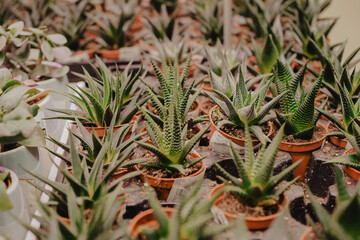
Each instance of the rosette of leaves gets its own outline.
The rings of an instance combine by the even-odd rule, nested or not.
[[[191,56],[187,60],[185,66],[181,75],[178,74],[178,66],[162,64],[163,73],[159,68],[151,59],[151,63],[153,67],[160,85],[160,95],[157,95],[155,91],[148,86],[148,94],[150,97],[151,102],[158,112],[159,116],[149,111],[146,111],[162,129],[164,126],[164,122],[168,117],[169,111],[166,111],[174,104],[179,110],[179,116],[182,128],[186,126],[190,127],[196,124],[207,120],[207,116],[201,116],[197,118],[189,118],[188,114],[191,108],[195,103],[202,89],[195,90],[195,81],[192,81],[189,87],[184,86],[187,79],[190,66]],[[177,93],[178,98],[172,98],[173,93]]]
[[[352,134],[350,134],[341,129],[341,131],[345,136],[351,145],[354,149],[355,152],[340,156],[326,162],[327,163],[341,164],[355,168],[360,168],[360,130],[359,123],[355,120],[354,119],[351,125],[351,130]]]
[[[184,169],[191,167],[206,157],[206,156],[195,158],[191,160],[187,160],[187,157],[195,145],[210,127],[205,128],[196,134],[190,139],[186,141],[187,129],[187,123],[184,127],[181,117],[179,105],[177,103],[177,99],[180,94],[175,87],[175,90],[170,97],[171,99],[169,106],[163,109],[166,113],[167,118],[163,119],[163,127],[160,127],[148,113],[144,109],[139,108],[146,120],[145,125],[147,132],[150,137],[152,144],[137,142],[143,148],[155,154],[158,158],[158,162],[148,162],[141,165],[152,168],[165,170],[171,173],[175,171],[178,171],[183,174],[185,173]]]
[[[70,50],[63,46],[66,42],[66,38],[60,34],[47,34],[47,27],[31,28],[33,27],[24,28],[24,22],[18,21],[4,28],[0,25],[0,66],[4,66],[13,69],[13,75],[24,80],[30,79],[37,80],[42,80],[45,78],[58,78],[66,75],[69,70],[69,66],[62,66],[55,62],[64,57],[60,52],[70,52]]]
[[[207,42],[210,45],[215,45],[218,41],[223,42],[223,1],[209,0],[200,0],[195,2],[189,6],[189,10],[191,14],[194,19],[199,21],[199,31],[201,32],[202,36]]]
[[[246,123],[245,128],[245,155],[243,159],[234,148],[232,142],[230,146],[232,158],[236,167],[237,172],[240,179],[232,175],[216,163],[217,168],[219,169],[223,177],[219,176],[226,186],[224,187],[224,191],[228,191],[234,195],[240,203],[252,207],[259,206],[263,207],[278,204],[281,196],[285,190],[295,182],[297,178],[280,185],[281,182],[299,165],[301,161],[295,163],[283,170],[278,175],[273,175],[273,169],[279,146],[284,135],[284,127],[282,126],[272,141],[267,147],[264,143],[261,148],[256,157],[255,156],[250,134],[249,127]]]
[[[125,139],[132,125],[127,125],[120,127],[114,134],[114,128],[112,123],[106,131],[103,139],[99,138],[95,130],[90,134],[84,127],[78,119],[76,123],[80,133],[72,132],[73,135],[81,144],[82,149],[77,149],[77,154],[83,157],[87,162],[87,164],[90,168],[94,165],[97,158],[105,145],[108,148],[104,155],[103,163],[105,168],[116,162],[121,162],[118,168],[128,168],[145,161],[142,159],[130,160],[130,155],[135,146],[134,140],[137,140],[146,133],[143,133],[133,136],[126,140]],[[67,154],[65,155],[61,155],[50,149],[47,150],[53,154],[53,155],[58,157],[64,161],[70,166],[72,165],[70,152],[71,148],[71,145],[62,143],[51,137],[48,139],[64,150]]]
[[[147,226],[143,226],[139,229],[142,236],[149,240],[164,239],[175,239],[179,240],[194,239],[202,240],[209,239],[221,239],[225,231],[235,225],[234,223],[224,225],[222,224],[211,224],[213,217],[211,210],[213,204],[219,194],[214,196],[209,199],[205,198],[206,199],[201,198],[200,189],[202,181],[198,181],[190,192],[182,196],[175,208],[175,210],[170,218],[166,213],[157,198],[153,190],[148,187],[146,190],[149,196],[149,203],[154,212],[155,219],[159,224],[159,228],[152,228]]]
[[[93,9],[93,5],[91,4],[91,0],[81,0],[71,4],[64,2],[55,4],[51,4],[51,8],[56,15],[57,22],[53,22],[52,27],[54,27],[55,31],[65,36],[67,40],[66,46],[70,48],[73,51],[81,50],[85,49],[88,43],[94,39],[90,38],[87,38],[85,34],[87,30],[92,24],[92,20],[86,16],[87,12]]]
[[[79,110],[59,109],[52,109],[52,111],[63,114],[49,119],[63,119],[75,121],[77,118],[82,122],[95,124],[100,127],[110,126],[111,121],[115,116],[115,126],[128,123],[137,111],[135,104],[142,105],[149,99],[141,96],[142,90],[137,91],[137,82],[141,76],[142,68],[133,74],[129,70],[132,64],[130,61],[125,71],[120,74],[119,70],[116,71],[115,76],[100,58],[96,57],[96,61],[99,67],[99,71],[95,66],[91,66],[96,73],[96,77],[91,76],[84,68],[84,74],[76,74],[80,77],[88,84],[89,89],[76,88],[68,86],[75,93],[60,93],[71,99],[74,104],[79,108]]]
[[[32,27],[37,28],[41,26],[45,26],[49,24],[54,16],[54,14],[50,6],[51,4],[56,2],[56,0],[30,0],[26,1],[19,1],[19,5],[17,9],[13,9],[13,11],[17,18],[22,20],[25,24],[28,27]]]
[[[61,218],[53,207],[54,202],[44,203],[38,200],[32,206],[40,213],[40,216],[33,216],[41,221],[41,228],[36,228],[18,218],[19,222],[36,236],[40,240],[52,239],[57,240],[80,239],[119,239],[126,236],[126,230],[122,221],[118,215],[118,210],[124,201],[122,185],[120,183],[114,191],[110,192],[105,191],[101,192],[101,198],[97,200],[92,209],[89,218],[89,210],[84,208],[84,199],[78,198],[75,193],[75,190],[70,187],[67,190],[67,196],[68,214],[70,221],[70,225]]]
[[[272,114],[269,114],[271,110],[281,99],[286,93],[286,92],[280,94],[264,105],[263,104],[268,89],[272,81],[264,81],[253,93],[246,88],[243,71],[241,67],[239,67],[237,80],[234,80],[234,77],[231,72],[226,73],[228,78],[232,78],[236,85],[235,90],[231,98],[221,91],[213,89],[213,92],[206,92],[207,95],[217,104],[221,111],[216,111],[222,119],[217,125],[218,130],[225,125],[234,126],[243,129],[246,122],[250,127],[250,131],[254,133],[258,139],[264,142],[269,140],[263,133],[260,126],[273,118]]]
[[[305,75],[306,65],[294,76],[288,66],[277,60],[277,64],[274,69],[274,80],[278,94],[286,93],[280,102],[282,114],[276,112],[277,118],[280,124],[285,124],[285,135],[294,135],[295,138],[307,139],[311,139],[317,122],[320,116],[319,112],[315,110],[315,99],[318,93],[322,83],[323,75],[321,74],[315,81],[309,91],[304,91],[301,84]],[[320,108],[325,108],[326,100]]]
[[[75,143],[75,139],[72,133],[70,131],[69,140],[69,148],[70,157],[66,160],[71,162],[72,172],[69,170],[57,165],[58,171],[64,176],[65,180],[63,183],[51,180],[46,177],[34,172],[28,171],[31,174],[44,183],[52,187],[55,191],[49,191],[41,185],[30,183],[42,192],[47,194],[50,198],[50,202],[56,202],[55,207],[59,215],[64,217],[68,217],[69,210],[69,194],[74,194],[77,199],[81,200],[84,209],[92,209],[98,201],[102,199],[106,193],[110,193],[115,190],[120,183],[125,180],[139,175],[142,171],[137,171],[125,174],[125,175],[111,182],[111,178],[114,173],[123,163],[123,161],[112,161],[106,166],[104,166],[104,161],[109,149],[109,145],[113,143],[110,141],[106,141],[102,146],[95,160],[92,165],[88,165],[88,160],[84,155],[78,151]],[[72,192],[68,190],[72,188]]]
[[[19,80],[14,80],[9,70],[3,67],[0,71],[0,152],[16,144],[27,146],[45,146],[44,134],[40,126],[38,126],[34,118],[37,114],[39,106],[35,105],[30,105],[25,102],[26,98],[38,93],[38,90],[29,88],[20,84]]]
[[[360,184],[357,184],[356,189],[352,195],[347,189],[346,183],[344,182],[342,172],[337,168],[339,167],[334,166],[335,172],[335,177],[337,188],[338,195],[336,199],[336,206],[333,212],[329,213],[318,201],[313,195],[314,194],[309,193],[311,203],[316,215],[319,222],[317,225],[311,218],[308,218],[313,228],[313,231],[319,239],[329,240],[332,239],[336,239],[353,240],[358,239],[360,232],[358,227],[360,223],[357,213],[359,212],[360,206]]]
[[[100,27],[94,27],[90,29],[98,36],[95,39],[103,48],[115,50],[130,45],[130,40],[128,34],[132,23],[138,11],[137,4],[138,6],[138,0],[115,0],[112,2],[108,2],[106,8],[110,12],[104,12],[100,10],[87,14],[88,18],[92,19],[94,23]]]
[[[177,2],[172,0],[151,0],[150,2],[154,9],[159,13],[161,12],[163,7],[161,6],[165,6],[167,11],[167,12],[172,13],[174,12],[177,6]],[[172,14],[175,15],[177,14]]]
[[[11,178],[10,176],[10,172],[5,170],[1,167],[0,168],[0,212],[7,211],[13,208],[13,206],[6,192],[7,188],[7,186],[4,182]]]

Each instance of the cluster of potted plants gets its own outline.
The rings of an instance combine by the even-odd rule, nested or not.
[[[231,47],[224,49],[224,1],[208,0],[174,1],[164,0],[141,1],[137,0],[41,0],[37,1],[5,0],[0,9],[0,234],[10,239],[24,239],[27,232],[38,239],[227,239],[252,239],[265,232],[265,238],[274,239],[276,235],[295,230],[285,226],[294,211],[303,211],[294,202],[289,190],[303,192],[310,207],[305,221],[296,223],[307,230],[300,239],[357,239],[358,231],[360,156],[359,90],[360,74],[356,69],[358,48],[347,57],[343,57],[346,43],[332,44],[328,36],[336,21],[335,17],[325,19],[320,16],[332,1],[281,0],[267,1],[237,0],[232,3]],[[337,153],[324,160],[322,166],[331,166],[333,178],[325,179],[338,190],[326,189],[329,198],[334,201],[331,207],[319,200],[310,185],[316,153],[325,146]],[[279,167],[280,155],[286,155],[291,161]],[[72,60],[80,65],[87,61],[80,71],[74,72]],[[61,129],[58,133],[47,123],[54,120]],[[141,212],[140,201],[144,196],[149,205]],[[32,207],[28,207],[24,197],[33,196]],[[52,172],[45,167],[44,161],[52,165]]]

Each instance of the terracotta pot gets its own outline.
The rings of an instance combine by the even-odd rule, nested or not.
[[[329,139],[331,143],[337,146],[345,149],[348,143],[348,140],[345,138],[340,138],[336,136],[329,136]],[[329,122],[326,127],[327,127],[328,130],[330,126],[333,125],[333,124]]]
[[[138,177],[144,182],[148,181],[150,185],[154,188],[157,193],[158,199],[161,200],[167,200],[170,193],[172,187],[174,183],[177,178],[157,178],[143,173]],[[184,178],[196,176],[205,171],[205,167],[203,159],[201,162],[201,168],[196,172]],[[197,158],[201,156],[193,152],[191,152],[193,158]],[[138,171],[141,169],[137,166],[134,167]]]
[[[298,177],[298,176],[302,179],[304,179],[308,163],[311,158],[312,154],[313,151],[321,147],[321,146],[327,135],[327,130],[325,126],[324,126],[320,123],[316,124],[325,130],[325,133],[323,137],[316,141],[304,143],[294,143],[282,141],[281,142],[279,149],[283,151],[287,152],[291,155],[293,163],[294,163],[302,159],[301,163],[298,167],[294,169],[294,177]]]
[[[84,53],[85,52],[88,54],[89,58],[93,58],[95,54],[96,50],[95,48],[93,49],[91,49],[79,50],[75,52],[75,55]]]
[[[211,125],[210,126],[210,131],[209,135],[210,140],[215,131],[217,131],[226,138],[238,145],[244,147],[245,145],[245,139],[232,136],[233,135],[228,134],[221,130],[217,128],[215,124],[212,119],[212,112],[219,106],[216,106],[210,110],[209,117]],[[269,132],[267,135],[267,137],[271,138],[273,136],[274,132],[274,125],[273,123],[269,121],[268,124],[268,125],[270,128]],[[255,146],[260,143],[260,140],[256,139],[251,139],[253,146]]]
[[[311,228],[308,230],[301,236],[300,240],[303,240],[312,239],[314,238],[310,238],[311,234],[315,234],[312,228]]]
[[[249,230],[255,230],[266,229],[271,225],[272,221],[280,215],[280,211],[283,207],[283,206],[287,205],[287,199],[285,195],[284,194],[284,199],[281,204],[280,202],[278,205],[279,206],[279,210],[277,213],[262,217],[245,217],[245,221],[247,226]],[[224,211],[224,214],[228,221],[235,221],[241,218],[237,215]],[[211,196],[216,195],[214,194],[226,185],[224,184],[220,184],[211,190],[210,195]],[[221,201],[224,197],[223,192],[220,196],[214,203],[215,206],[218,206]]]
[[[119,59],[119,51],[120,51],[119,49],[111,50],[104,49],[100,49],[99,52],[102,56],[103,57],[107,59],[110,59],[115,60]]]
[[[125,169],[126,168],[119,170],[113,173],[113,175],[111,177],[110,182],[112,182],[120,178],[129,172],[129,170],[127,168]]]
[[[201,103],[200,106],[200,111],[205,115],[209,115],[210,110],[209,112],[207,108],[206,110],[204,107],[206,104],[206,102],[210,100],[211,102],[211,99],[207,97],[205,97]]]
[[[152,209],[148,209],[148,210],[141,212],[132,219],[129,226],[128,227],[128,233],[131,235],[132,239],[138,239],[140,234],[139,228],[142,227],[158,228],[158,223],[155,216],[154,217],[154,212]],[[163,209],[168,216],[170,217],[175,210],[176,209],[172,208],[165,207]]]
[[[352,178],[357,181],[359,181],[360,175],[360,171],[352,167],[344,165],[344,171]],[[351,149],[346,150],[343,155],[350,154],[348,153],[353,153],[355,152],[354,148],[349,148]]]

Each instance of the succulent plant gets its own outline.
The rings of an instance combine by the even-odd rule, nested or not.
[[[125,71],[120,74],[117,69],[115,76],[114,76],[109,68],[104,64],[100,58],[96,57],[96,61],[99,67],[99,71],[95,66],[91,66],[96,73],[96,77],[92,77],[84,68],[84,74],[76,74],[81,77],[82,77],[89,87],[89,89],[83,89],[79,87],[75,88],[69,85],[68,87],[74,91],[74,94],[68,93],[61,93],[71,99],[75,105],[79,107],[80,110],[59,109],[51,109],[53,111],[64,114],[49,119],[63,119],[75,121],[76,118],[83,122],[95,124],[97,126],[102,127],[109,126],[114,116],[115,116],[115,125],[125,124],[128,123],[137,111],[135,104],[142,105],[149,99],[141,96],[142,90],[136,91],[137,87],[136,82],[139,80],[142,68],[132,75],[129,71],[132,62],[129,63]]]
[[[28,146],[45,146],[44,134],[41,128],[37,124],[34,118],[37,114],[39,107],[36,105],[30,105],[25,102],[25,98],[38,93],[38,90],[29,88],[20,84],[19,80],[14,80],[9,70],[3,67],[0,71],[0,152],[6,149],[6,146],[17,144]]]
[[[138,4],[138,0],[115,0],[115,1],[108,3],[111,4],[106,7],[110,12],[96,11],[97,12],[88,13],[87,16],[95,22],[100,28],[93,27],[92,30],[97,36],[95,40],[104,48],[109,49],[118,49],[129,45],[128,33],[132,23],[138,10],[137,6]]]
[[[358,226],[360,224],[359,220],[354,213],[358,213],[360,206],[360,184],[357,184],[356,188],[353,194],[348,191],[346,184],[343,179],[342,172],[337,168],[339,167],[334,166],[335,172],[335,177],[337,188],[338,195],[336,201],[336,206],[333,212],[329,213],[318,201],[311,193],[309,194],[312,206],[314,210],[319,221],[320,226],[315,224],[313,220],[309,219],[313,227],[313,231],[319,239],[324,240],[336,239],[353,240],[358,239],[359,234],[360,234]]]
[[[232,158],[236,167],[240,180],[229,173],[218,164],[215,164],[224,177],[218,177],[225,183],[224,191],[228,191],[234,195],[240,203],[250,207],[260,206],[264,207],[273,205],[279,203],[280,195],[292,184],[298,179],[296,178],[291,181],[284,184],[280,184],[299,164],[301,161],[295,163],[288,167],[278,174],[273,176],[274,163],[276,158],[280,143],[284,135],[284,126],[281,127],[269,146],[263,145],[258,153],[256,159],[250,137],[249,125],[245,124],[245,154],[244,158],[241,158],[238,152],[234,149],[232,142],[230,146]]]
[[[73,50],[73,51],[85,49],[86,45],[93,39],[86,37],[85,33],[92,24],[92,20],[86,16],[86,13],[94,7],[91,3],[91,0],[81,0],[71,4],[67,2],[52,4],[51,9],[55,12],[57,21],[52,24],[56,32],[61,34],[65,36],[67,40],[66,46]]]
[[[294,135],[295,138],[308,139],[312,138],[315,126],[320,116],[319,112],[315,110],[315,99],[322,83],[323,75],[321,74],[315,81],[309,91],[305,92],[302,88],[301,84],[305,74],[306,65],[294,76],[288,66],[280,61],[277,61],[277,64],[274,69],[274,79],[277,91],[280,94],[287,92],[280,102],[282,114],[275,112],[280,123],[281,124],[285,124],[285,135]],[[320,107],[324,109],[326,102]]]
[[[200,22],[199,29],[202,34],[204,39],[208,42],[209,45],[215,45],[217,41],[223,42],[223,2],[214,0],[203,0],[199,1],[196,1],[188,7],[191,13],[193,18]]]
[[[1,5],[0,8],[0,25],[3,26],[11,22],[14,17],[13,11],[18,5],[19,1],[17,0],[4,0]]]
[[[177,6],[177,2],[172,0],[150,0],[151,4],[157,12],[161,12],[163,7],[161,6],[165,6],[167,11],[167,12],[172,13],[174,12]]]
[[[50,9],[50,4],[55,3],[55,0],[30,0],[26,1],[19,1],[19,5],[18,8],[12,10],[18,19],[20,19],[25,22],[26,27],[30,27],[39,28],[37,27],[48,25],[51,20],[53,16],[53,13],[51,7]]]
[[[170,218],[165,212],[156,197],[153,191],[152,192],[148,186],[147,191],[149,198],[149,202],[154,212],[154,216],[159,224],[159,228],[155,229],[147,226],[144,226],[139,229],[142,236],[149,240],[162,239],[175,239],[179,240],[192,239],[221,239],[221,233],[235,225],[233,223],[225,225],[219,224],[209,224],[213,217],[211,210],[212,205],[218,195],[213,197],[210,199],[202,199],[199,191],[202,181],[198,181],[192,190],[192,191],[182,196],[175,208],[175,210]]]
[[[216,111],[222,120],[217,125],[218,130],[225,125],[234,126],[243,129],[246,122],[250,127],[250,131],[254,133],[258,139],[259,139],[263,142],[269,140],[262,132],[260,125],[265,123],[273,117],[269,113],[272,108],[277,104],[286,93],[286,92],[280,94],[264,105],[263,104],[267,91],[272,81],[263,81],[263,84],[258,87],[253,93],[246,88],[244,78],[243,69],[239,66],[237,81],[230,71],[228,72],[226,77],[236,84],[235,90],[231,98],[221,91],[213,89],[213,93],[209,92],[205,93],[217,104],[221,111]]]
[[[41,221],[41,228],[38,229],[25,222],[18,218],[19,222],[36,236],[39,240],[52,239],[62,240],[69,239],[108,239],[119,239],[126,236],[126,230],[122,221],[119,217],[119,210],[124,201],[122,185],[120,183],[114,191],[110,192],[102,191],[100,199],[96,201],[90,213],[88,209],[84,208],[84,199],[78,198],[75,193],[75,191],[70,186],[67,190],[68,215],[70,220],[70,225],[61,218],[53,207],[54,202],[44,203],[39,200],[32,204],[34,207],[42,216],[33,216]]]
[[[13,206],[6,192],[7,188],[7,186],[5,183],[6,180],[10,178],[10,172],[5,170],[1,167],[0,168],[0,212],[7,211],[11,209],[12,209]]]
[[[26,28],[24,26],[24,22],[18,21],[4,28],[0,25],[0,66],[4,66],[13,69],[13,75],[22,80],[32,79],[35,80],[41,80],[45,78],[60,77],[66,75],[69,70],[68,66],[62,66],[54,61],[58,60],[65,56],[63,54],[59,54],[59,52],[64,52],[71,51],[62,45],[66,43],[66,38],[60,34],[47,34],[47,27],[33,28],[32,27]]]

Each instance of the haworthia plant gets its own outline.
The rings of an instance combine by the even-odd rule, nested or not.
[[[224,177],[219,176],[226,186],[225,186],[224,191],[230,192],[236,197],[238,201],[247,206],[255,207],[256,206],[269,206],[278,204],[280,200],[280,197],[287,188],[297,180],[296,178],[286,184],[280,185],[281,182],[299,165],[301,161],[297,162],[289,167],[285,169],[278,174],[273,176],[273,169],[280,143],[284,135],[284,126],[281,127],[269,146],[263,145],[255,158],[255,156],[253,147],[250,136],[249,126],[246,123],[245,128],[245,155],[243,159],[235,149],[232,144],[230,145],[231,155],[237,170],[238,175],[240,179],[232,175],[224,169],[219,164],[215,164]]]

